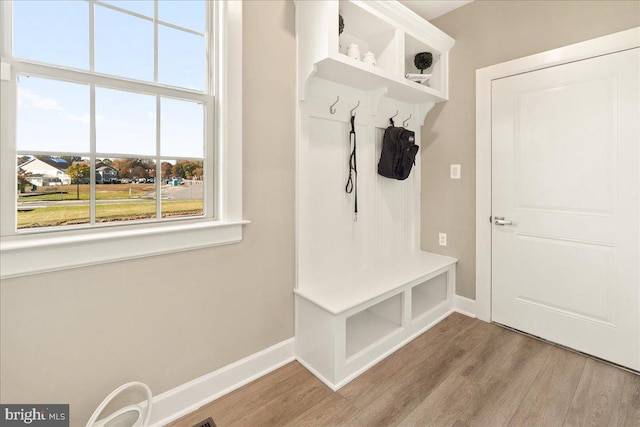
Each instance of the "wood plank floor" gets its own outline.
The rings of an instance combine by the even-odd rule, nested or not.
[[[174,422],[170,426],[191,427],[210,416],[218,426],[498,426],[615,426],[640,427],[640,376],[497,326],[455,313],[335,393],[318,380],[297,362],[291,363],[225,396]]]

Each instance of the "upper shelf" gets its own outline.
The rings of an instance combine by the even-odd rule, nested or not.
[[[386,96],[410,103],[440,102],[448,99],[448,52],[454,44],[453,39],[396,1],[374,1],[327,0],[321,1],[300,1],[296,3],[298,43],[299,79],[299,97],[304,100],[310,79],[314,76],[365,90],[386,89]],[[421,72],[414,66],[414,56],[420,52],[432,53],[433,62],[430,68],[423,71],[431,76],[424,85],[407,79],[405,74],[415,74]],[[366,52],[372,51],[376,59],[375,66],[345,55],[350,44],[358,45],[362,57]],[[344,29],[342,35],[338,34],[338,15],[343,17]]]

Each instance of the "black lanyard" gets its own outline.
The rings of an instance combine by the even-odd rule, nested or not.
[[[354,221],[357,221],[358,208],[357,193],[357,178],[356,145],[356,135],[354,121],[355,123],[355,113],[351,117],[350,145],[352,149],[349,161],[349,174],[347,182],[345,189],[346,193],[350,194],[354,191],[354,199],[355,203],[354,208]]]

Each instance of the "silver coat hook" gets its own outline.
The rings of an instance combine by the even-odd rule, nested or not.
[[[396,112],[392,117],[391,115],[390,120],[394,119],[399,113],[397,109]]]
[[[360,103],[360,102],[359,100],[357,104],[351,111],[351,115],[353,115],[355,110],[359,107]]]
[[[403,127],[405,127],[409,124],[408,123],[412,116],[412,114],[410,114],[410,116],[404,121],[403,122]]]
[[[330,112],[331,114],[335,114],[336,110],[334,107],[339,101],[339,96],[337,96],[337,100],[330,106]]]

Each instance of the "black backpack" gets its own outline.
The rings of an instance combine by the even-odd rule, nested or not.
[[[415,158],[419,148],[415,143],[415,133],[402,127],[389,126],[385,131],[384,135],[381,155],[378,167],[378,174],[392,179],[403,180],[407,179],[415,162]]]

